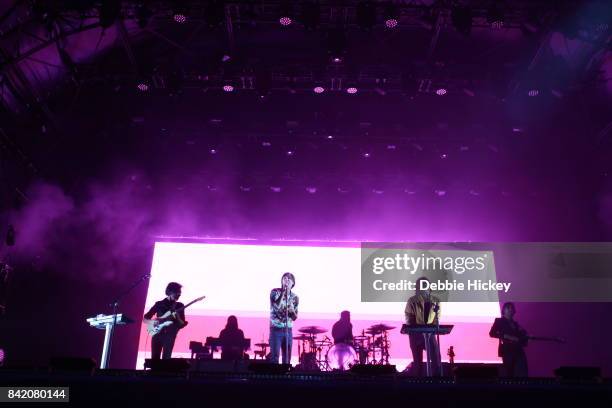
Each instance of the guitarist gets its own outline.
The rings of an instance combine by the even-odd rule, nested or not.
[[[156,360],[160,359],[160,354],[163,359],[170,359],[172,355],[172,351],[178,331],[187,325],[183,307],[184,305],[178,301],[181,295],[182,284],[171,282],[167,286],[165,292],[166,298],[155,303],[149,311],[144,316],[143,320],[145,324],[150,324],[152,320],[154,325],[160,324],[158,320],[153,319],[154,314],[158,317],[162,316],[170,310],[172,313],[171,317],[174,323],[164,328],[152,337],[151,352],[151,358]],[[177,313],[173,311],[180,309]]]
[[[502,308],[502,317],[496,318],[490,330],[490,336],[499,339],[498,355],[502,357],[505,376],[510,377],[528,377],[528,366],[524,348],[527,344],[528,336],[525,330],[513,319],[516,312],[515,305],[510,302],[506,302]]]

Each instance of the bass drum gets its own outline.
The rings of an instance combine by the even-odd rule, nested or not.
[[[351,345],[339,343],[331,347],[328,351],[326,355],[326,360],[328,365],[331,370],[340,370],[342,371],[347,370],[358,362],[357,354],[354,348]]]

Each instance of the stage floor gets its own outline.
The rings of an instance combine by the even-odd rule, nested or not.
[[[36,386],[70,386],[70,402],[82,405],[121,403],[169,404],[176,407],[180,404],[202,403],[207,405],[213,403],[225,406],[244,406],[248,404],[280,404],[282,400],[289,405],[351,405],[360,406],[388,404],[439,406],[468,406],[473,407],[475,403],[496,406],[538,405],[547,406],[554,404],[581,404],[575,406],[604,407],[612,406],[612,380],[564,382],[553,378],[533,378],[521,380],[495,379],[414,378],[401,374],[371,375],[361,375],[349,373],[294,373],[284,374],[201,372],[168,373],[134,370],[99,370],[92,372],[52,372],[47,369],[0,369],[0,385],[13,387]]]

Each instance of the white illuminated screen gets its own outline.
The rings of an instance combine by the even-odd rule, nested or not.
[[[322,326],[329,331],[319,337],[331,336],[331,327],[343,310],[350,310],[354,336],[359,334],[373,324],[384,323],[395,327],[389,334],[391,363],[396,364],[398,369],[403,369],[412,359],[407,337],[398,333],[404,319],[405,303],[385,302],[361,302],[361,259],[359,247],[312,246],[294,245],[265,245],[234,243],[204,243],[156,242],[145,307],[145,312],[157,301],[163,299],[166,285],[173,280],[183,285],[181,302],[186,304],[195,298],[203,295],[207,298],[185,309],[189,325],[180,331],[175,343],[173,357],[190,357],[189,341],[203,341],[208,336],[218,337],[229,315],[237,316],[240,327],[252,343],[267,342],[269,327],[269,290],[279,287],[283,272],[292,272],[296,278],[295,292],[299,297],[299,317],[294,324],[293,335],[297,337],[299,327],[311,325]],[[499,304],[495,302],[477,303],[442,303],[441,323],[455,325],[451,334],[441,337],[441,352],[444,362],[448,346],[454,346],[457,362],[497,362],[497,340],[489,338],[488,333],[493,320],[499,315]],[[145,358],[149,358],[151,341],[143,324],[140,335],[137,368],[142,369]],[[292,363],[298,363],[297,341],[294,341]],[[248,353],[253,357],[254,345]]]

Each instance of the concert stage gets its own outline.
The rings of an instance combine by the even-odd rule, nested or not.
[[[475,403],[503,406],[543,403],[550,407],[558,403],[608,407],[612,398],[612,380],[565,382],[554,378],[508,379],[462,379],[444,378],[432,379],[408,377],[402,374],[376,375],[345,373],[299,373],[279,374],[191,372],[182,374],[132,370],[100,370],[94,373],[53,373],[44,369],[34,370],[16,370],[2,369],[0,373],[0,383],[15,386],[70,386],[70,403],[84,404],[99,403],[145,403],[166,404],[199,403],[208,406],[212,403],[219,403],[225,406],[243,406],[247,404],[285,401],[289,405],[317,404],[322,405],[338,404],[363,406],[389,404],[440,406],[471,406]]]

